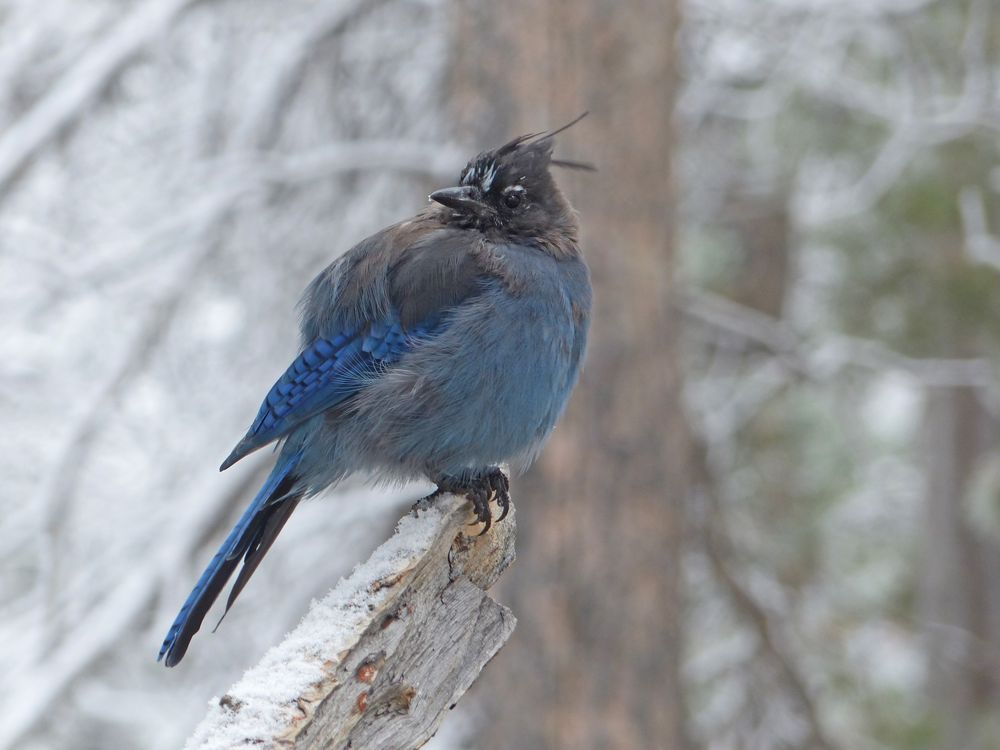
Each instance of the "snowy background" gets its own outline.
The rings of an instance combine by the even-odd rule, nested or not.
[[[295,302],[306,283],[334,257],[374,230],[418,210],[430,190],[452,181],[467,157],[485,146],[448,116],[455,49],[475,49],[475,39],[455,31],[454,16],[472,0],[229,0],[4,0],[0,5],[0,498],[0,748],[177,748],[217,696],[301,618],[307,607],[380,542],[424,486],[377,491],[350,483],[300,508],[218,634],[200,633],[180,668],[166,671],[154,657],[177,608],[269,465],[266,450],[221,475],[216,470],[297,348]],[[676,103],[677,314],[683,321],[683,400],[694,442],[706,448],[686,506],[682,602],[684,732],[693,748],[989,748],[1000,746],[1000,399],[995,365],[1000,341],[1000,10],[989,0],[689,0],[682,2]],[[432,746],[471,746],[499,698],[476,688]]]

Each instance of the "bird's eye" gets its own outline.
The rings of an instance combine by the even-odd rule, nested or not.
[[[515,209],[522,204],[523,197],[523,189],[516,188],[504,192],[503,203],[510,209]]]

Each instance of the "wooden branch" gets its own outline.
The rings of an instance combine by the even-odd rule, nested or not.
[[[187,750],[218,750],[247,747],[264,750],[335,750],[343,748],[419,748],[431,738],[443,719],[509,637],[517,623],[511,612],[484,593],[514,559],[514,511],[480,538],[467,500],[446,495],[402,518],[394,535],[311,609],[303,621],[213,705],[186,745]]]

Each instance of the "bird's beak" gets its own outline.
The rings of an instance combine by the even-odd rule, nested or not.
[[[473,213],[481,211],[483,207],[480,190],[473,186],[460,186],[447,188],[435,191],[428,196],[429,199],[452,209]]]

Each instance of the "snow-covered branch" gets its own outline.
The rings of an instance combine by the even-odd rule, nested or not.
[[[510,611],[485,594],[514,558],[514,512],[484,536],[471,536],[469,503],[463,498],[444,496],[404,517],[391,537],[322,600],[315,603],[303,621],[221,698],[213,700],[208,714],[185,746],[189,750],[221,750],[240,747],[314,749],[387,747],[403,749],[421,747],[513,631],[516,622]]]
[[[116,648],[124,635],[146,616],[159,595],[162,582],[184,566],[203,540],[228,520],[232,505],[243,498],[261,478],[260,471],[267,462],[265,456],[250,458],[251,466],[242,471],[211,478],[214,489],[194,488],[191,493],[203,499],[193,513],[182,517],[180,528],[169,536],[182,540],[180,544],[164,547],[163,551],[132,567],[130,573],[108,593],[105,598],[75,625],[72,636],[48,654],[44,662],[32,665],[25,673],[10,680],[20,687],[0,709],[0,750],[18,747],[26,735],[45,719],[54,704],[86,670]]]
[[[386,4],[386,0],[344,0],[319,8],[313,21],[294,35],[275,53],[269,78],[261,82],[259,91],[248,107],[250,114],[246,119],[237,124],[238,129],[234,136],[234,141],[242,146],[265,148],[272,147],[279,134],[282,119],[298,92],[309,67],[309,63],[319,47],[340,35],[360,16]]]
[[[172,21],[195,0],[152,0],[141,5],[115,27],[107,36],[79,61],[19,120],[6,128],[0,142],[0,200],[4,197],[13,184],[42,148],[60,135],[87,112],[88,108],[128,65],[154,40],[159,38]]]
[[[832,747],[821,721],[817,707],[806,680],[800,673],[795,660],[788,650],[788,639],[773,617],[756,599],[732,568],[729,552],[730,540],[724,524],[724,515],[717,495],[719,486],[711,466],[705,442],[696,441],[694,468],[700,482],[708,508],[701,532],[704,552],[713,574],[729,598],[734,608],[754,629],[763,652],[774,665],[784,685],[799,705],[806,720],[809,747],[825,750]]]
[[[990,362],[984,358],[957,359],[912,357],[895,351],[877,341],[842,335],[831,335],[818,342],[811,342],[800,336],[782,321],[717,295],[689,289],[681,297],[679,307],[685,315],[738,338],[750,341],[765,348],[781,358],[782,363],[798,374],[817,381],[827,381],[852,367],[876,371],[895,371],[907,374],[926,387],[974,388],[991,393],[997,389],[997,380]]]
[[[970,260],[988,265],[1000,271],[1000,241],[989,230],[983,192],[978,186],[967,186],[959,193],[959,207],[963,230],[965,251]]]

